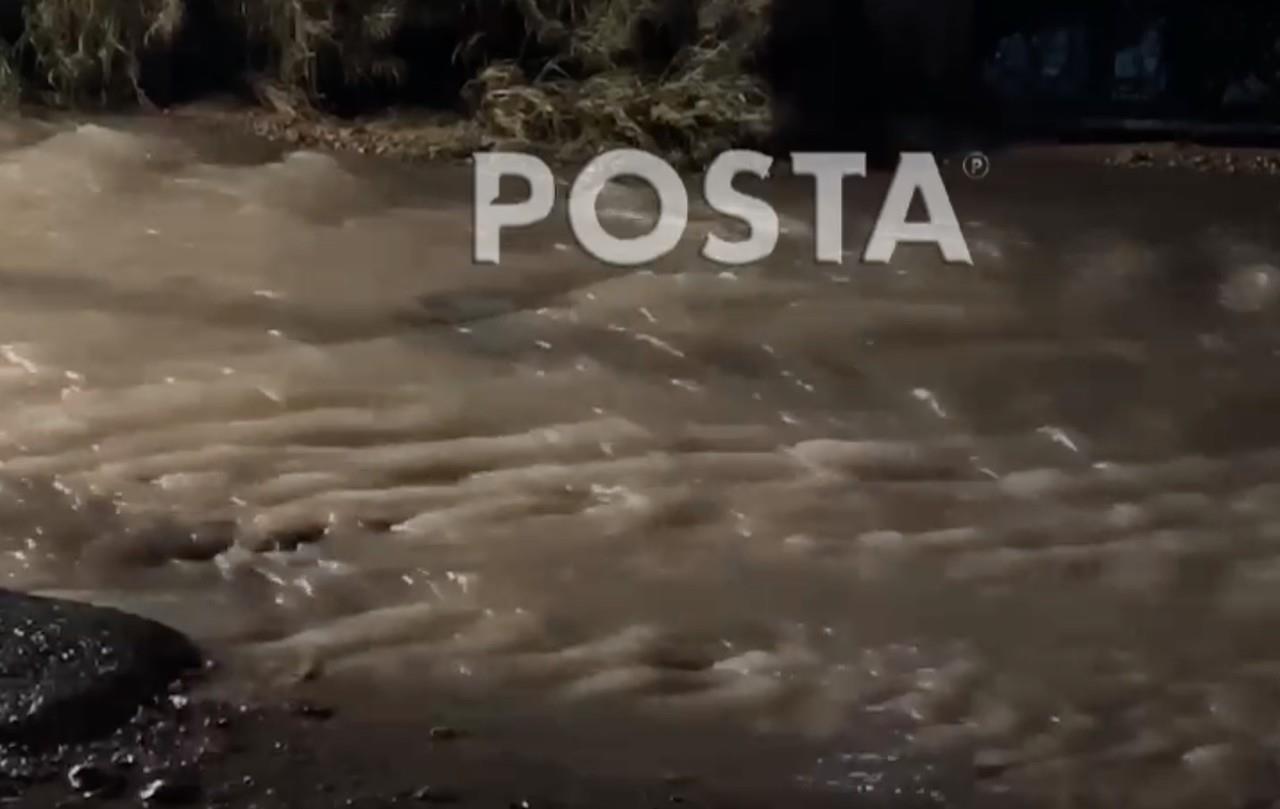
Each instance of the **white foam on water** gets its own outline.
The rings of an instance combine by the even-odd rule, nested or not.
[[[8,585],[118,604],[173,622],[247,662],[239,676],[276,684],[318,674],[363,683],[440,688],[560,706],[615,704],[664,722],[707,721],[811,738],[853,760],[893,737],[903,757],[969,751],[1003,790],[1035,800],[1064,779],[1167,806],[1163,778],[1203,800],[1254,786],[1273,742],[1272,650],[1260,640],[1279,614],[1276,385],[1268,245],[1233,252],[1201,311],[1213,339],[1186,332],[1186,311],[1146,292],[1162,288],[1164,247],[1107,232],[1069,237],[1050,278],[1024,265],[1046,241],[1019,228],[1020,210],[984,216],[980,268],[943,267],[913,252],[892,268],[820,268],[791,258],[725,273],[693,259],[707,230],[700,218],[674,256],[641,271],[598,267],[548,229],[525,234],[501,268],[471,267],[467,202],[452,168],[406,168],[395,175],[318,153],[294,153],[261,165],[220,165],[174,132],[89,125],[37,129],[0,131],[0,214],[8,241],[0,272],[0,506],[0,578]],[[809,227],[785,210],[787,255],[807,255]],[[644,216],[632,188],[609,191],[611,216]]]

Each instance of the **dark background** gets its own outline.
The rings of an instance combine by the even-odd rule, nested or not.
[[[873,25],[867,3],[857,0],[795,0],[774,5],[772,33],[764,55],[765,73],[788,113],[782,124],[792,145],[839,147],[851,145],[892,148],[913,137],[936,140],[940,132],[980,131],[1005,137],[1167,131],[1254,142],[1280,143],[1280,1],[1260,0],[972,0],[968,46],[942,74],[923,68],[924,56]],[[927,132],[902,133],[903,119],[925,120]],[[938,0],[939,10],[960,0]]]

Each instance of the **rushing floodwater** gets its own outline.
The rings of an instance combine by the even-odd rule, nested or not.
[[[148,126],[7,124],[0,128],[0,462],[0,573],[8,586],[115,603],[166,620],[243,663],[244,678],[280,683],[313,676],[532,705],[614,705],[673,727],[707,719],[720,728],[806,738],[816,756],[778,775],[841,791],[906,789],[893,761],[955,761],[986,792],[1065,805],[1233,806],[1280,789],[1280,323],[1275,181],[1097,170],[1083,165],[1008,165],[981,183],[951,178],[977,266],[943,267],[931,251],[904,249],[891,267],[815,266],[804,185],[777,184],[787,236],[770,264],[728,272],[695,261],[702,236],[726,223],[700,214],[680,252],[648,271],[602,269],[573,248],[562,224],[507,238],[502,267],[471,266],[468,170],[340,162],[320,154],[253,155]],[[849,243],[859,247],[884,180],[850,191]],[[649,198],[619,186],[606,203],[618,221],[644,210]]]

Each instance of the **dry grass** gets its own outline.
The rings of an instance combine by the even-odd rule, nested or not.
[[[12,109],[20,103],[22,95],[22,82],[13,49],[6,45],[0,45],[0,109]]]
[[[150,47],[163,48],[183,24],[184,0],[29,0],[24,5],[25,35],[17,47],[32,49],[41,77],[58,100],[64,103],[105,102],[127,95],[138,96],[141,73],[141,54]]]
[[[406,69],[404,62],[388,52],[387,47],[403,25],[416,17],[420,5],[407,0],[355,0],[341,7],[330,0],[237,0],[237,17],[244,27],[248,40],[264,43],[271,53],[270,65],[273,78],[285,85],[317,95],[321,92],[319,62],[327,55],[342,68],[344,80],[352,84],[378,79],[396,82],[403,79]]]
[[[763,35],[768,0],[685,0],[684,5],[656,0],[348,0],[209,0],[241,30],[247,51],[266,54],[255,67],[262,98],[272,106],[292,110],[320,106],[335,81],[350,88],[370,81],[393,87],[410,73],[413,54],[395,53],[396,36],[406,28],[438,26],[458,33],[453,58],[465,62],[476,76],[463,93],[465,107],[479,123],[487,144],[546,148],[564,157],[584,156],[613,145],[640,146],[699,163],[711,152],[752,139],[768,126],[769,101],[761,83],[749,74],[742,60]],[[22,83],[28,94],[64,105],[145,103],[141,89],[146,55],[164,54],[181,31],[191,0],[23,0],[25,35],[0,54],[0,99],[17,92],[17,65],[28,66]],[[638,50],[637,25],[661,21],[672,8],[697,9],[697,22],[656,71]],[[523,22],[526,41],[514,52],[502,52],[495,26],[515,12]]]
[[[464,95],[487,134],[488,142],[495,147],[547,150],[564,159],[579,160],[614,146],[645,148],[691,166],[704,165],[713,155],[728,148],[758,142],[771,127],[769,98],[762,81],[748,71],[743,58],[757,48],[765,33],[767,0],[713,0],[700,5],[695,33],[656,76],[635,66],[635,22],[656,7],[647,0],[580,0],[567,17],[568,36],[561,58],[582,68],[586,75],[570,79],[553,58],[531,81],[515,62],[496,63],[483,70]],[[567,21],[545,17],[535,20],[534,30]]]

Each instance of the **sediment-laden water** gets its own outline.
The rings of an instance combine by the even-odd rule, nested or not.
[[[310,678],[351,685],[346,694],[414,695],[561,718],[606,707],[617,739],[633,738],[628,722],[719,728],[722,747],[703,756],[732,760],[734,740],[803,739],[804,759],[777,761],[769,777],[866,795],[925,790],[920,761],[944,762],[963,789],[1052,805],[1230,806],[1280,791],[1280,419],[1280,256],[1273,226],[1280,204],[1274,180],[1115,170],[1021,157],[979,182],[948,176],[977,264],[945,267],[931,250],[904,248],[889,267],[815,265],[806,187],[781,180],[769,192],[785,213],[783,248],[765,265],[726,271],[695,258],[705,233],[732,225],[699,210],[678,252],[644,271],[603,268],[574,247],[563,223],[508,237],[500,267],[471,265],[469,169],[391,165],[220,144],[160,123],[7,124],[0,128],[0,476],[0,575],[5,586],[119,605],[177,625],[233,662],[231,675],[263,688]],[[849,244],[855,255],[885,184],[882,178],[850,187]],[[643,218],[649,197],[620,185],[604,201],[613,220]]]

